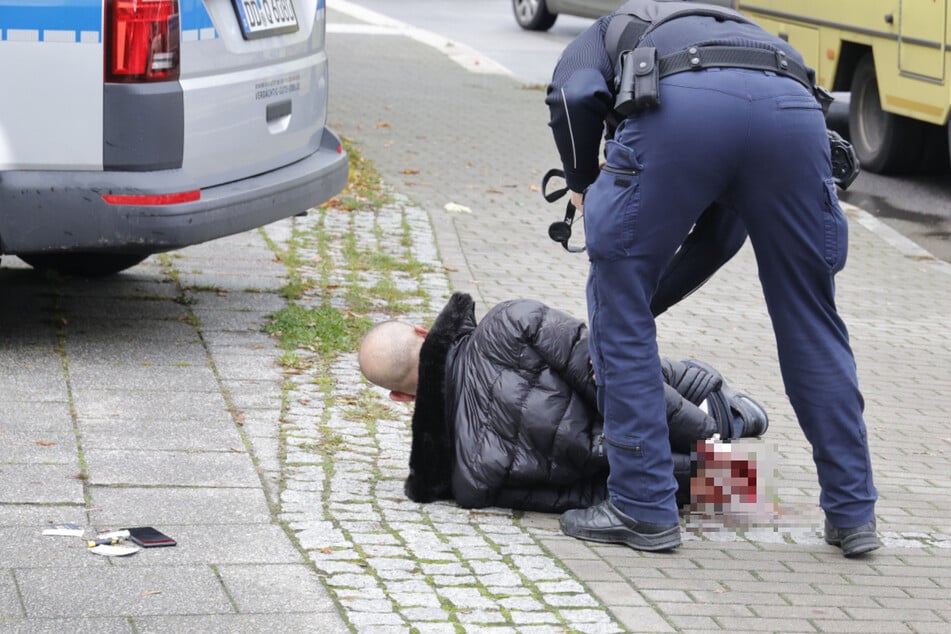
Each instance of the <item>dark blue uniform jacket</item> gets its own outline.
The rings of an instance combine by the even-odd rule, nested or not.
[[[566,175],[567,184],[574,191],[581,192],[597,178],[599,164],[599,149],[606,119],[613,109],[614,99],[613,91],[616,60],[611,59],[605,47],[604,37],[611,15],[600,18],[568,45],[555,67],[546,98],[551,114],[550,124]],[[789,57],[802,63],[802,56],[787,43],[755,25],[703,16],[684,16],[665,22],[647,34],[642,45],[656,47],[659,58],[695,46],[712,45],[749,47],[784,51]],[[663,108],[663,80],[661,80],[660,99]]]

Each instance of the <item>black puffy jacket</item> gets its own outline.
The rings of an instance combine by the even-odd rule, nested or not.
[[[451,498],[464,508],[498,507],[553,512],[593,505],[605,498],[608,463],[602,447],[602,420],[596,409],[595,387],[591,371],[585,323],[534,300],[511,300],[496,305],[477,325],[472,297],[456,292],[436,320],[422,345],[409,474],[404,488],[408,498],[420,502]],[[664,361],[663,365],[671,438],[681,505],[689,501],[690,451],[696,441],[720,432],[720,424],[696,406],[721,385],[720,375],[676,362]]]

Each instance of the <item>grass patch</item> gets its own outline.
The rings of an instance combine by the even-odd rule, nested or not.
[[[304,281],[299,274],[294,273],[289,276],[289,282],[280,289],[281,296],[289,300],[294,300],[302,298],[304,293],[312,287],[312,285]]]
[[[367,388],[354,397],[344,397],[337,400],[345,406],[343,417],[347,420],[372,425],[382,419],[391,419],[397,414],[388,401],[382,400],[378,394]]]
[[[349,161],[349,170],[348,185],[339,195],[331,199],[324,204],[324,208],[329,208],[350,211],[357,209],[378,208],[392,202],[393,198],[385,188],[380,173],[352,145],[348,139],[342,139],[342,143],[348,155]]]
[[[371,325],[370,320],[364,317],[346,313],[326,305],[315,308],[306,308],[296,304],[290,304],[273,315],[271,321],[265,326],[265,330],[280,339],[282,347],[286,350],[293,350],[299,348],[313,351],[325,356],[338,352],[345,352],[355,350],[363,334]]]
[[[295,350],[285,350],[278,362],[279,365],[289,370],[301,370],[309,366],[308,365]]]
[[[375,251],[355,251],[348,254],[348,260],[354,270],[372,270],[388,272],[402,272],[414,277],[420,274],[432,272],[434,267],[411,258],[398,258],[388,254]]]

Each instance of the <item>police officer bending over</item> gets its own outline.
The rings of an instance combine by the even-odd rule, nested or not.
[[[668,441],[662,375],[651,303],[678,248],[707,209],[734,216],[746,227],[756,256],[763,291],[774,330],[785,388],[814,455],[826,519],[825,540],[850,557],[878,548],[874,511],[876,499],[859,387],[847,330],[835,307],[834,276],[846,264],[847,222],[837,198],[823,113],[813,85],[813,75],[796,51],[737,12],[717,6],[682,1],[632,0],[612,15],[599,19],[566,48],[557,64],[546,96],[553,133],[574,204],[583,210],[590,268],[587,289],[591,349],[609,461],[608,499],[592,507],[564,512],[560,525],[565,534],[592,541],[622,543],[639,550],[668,550],[681,545],[670,445]],[[614,136],[605,143],[605,165],[599,170],[599,147],[606,121]]]

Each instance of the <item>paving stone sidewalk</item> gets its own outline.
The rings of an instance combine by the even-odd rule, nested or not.
[[[402,494],[409,452],[409,407],[391,404],[359,377],[352,351],[318,370],[300,372],[281,365],[284,352],[261,328],[288,303],[281,291],[292,273],[315,281],[297,303],[349,311],[348,284],[371,288],[385,276],[408,297],[403,319],[422,322],[432,319],[452,289],[473,293],[482,312],[503,298],[534,297],[583,317],[585,261],[548,241],[544,230],[559,210],[542,202],[537,188],[542,173],[555,162],[540,91],[499,75],[471,74],[440,52],[392,32],[363,32],[360,22],[330,10],[332,22],[352,27],[327,34],[332,67],[332,124],[378,167],[396,198],[381,209],[328,210],[152,259],[113,280],[69,281],[34,274],[14,258],[3,258],[0,277],[0,632],[256,632],[277,629],[295,632],[947,632],[951,627],[951,480],[948,475],[951,347],[951,276],[947,268],[859,210],[851,208],[850,262],[839,278],[839,301],[855,346],[879,491],[879,528],[885,547],[869,558],[846,560],[819,539],[818,489],[809,450],[784,397],[772,337],[747,248],[707,286],[659,320],[659,339],[665,356],[704,358],[769,408],[772,426],[756,448],[774,459],[777,495],[791,513],[766,526],[732,530],[687,525],[685,545],[672,554],[642,554],[623,547],[590,545],[559,535],[556,516],[495,509],[468,511],[447,503],[412,505]],[[79,538],[43,537],[39,531],[50,522],[76,522],[88,537],[103,529],[152,524],[178,539],[179,546],[110,559],[90,554]],[[419,275],[346,269],[347,236],[359,236],[361,248],[420,262]],[[278,256],[293,242],[300,256],[290,268]]]
[[[260,233],[253,232],[151,259],[124,274],[104,280],[69,280],[37,274],[14,258],[4,258],[0,278],[0,632],[256,632],[275,628],[298,632],[344,632],[349,630],[330,593],[274,511],[281,473],[279,428],[284,377],[274,339],[261,331],[268,315],[285,305],[278,291],[286,282],[288,272]],[[129,557],[109,558],[90,553],[85,542],[105,530],[152,524],[177,540],[176,547],[144,550]],[[50,523],[74,522],[83,532],[83,538],[41,535]],[[284,223],[268,228],[278,238],[291,227]]]
[[[557,536],[554,517],[530,514],[517,521],[575,575],[626,631],[946,631],[951,615],[943,600],[951,595],[951,483],[947,473],[949,395],[951,280],[948,267],[858,209],[847,206],[851,227],[849,264],[838,278],[838,301],[850,329],[867,404],[866,414],[879,492],[879,528],[885,547],[872,557],[851,561],[821,541],[817,483],[810,453],[784,395],[771,331],[748,246],[705,287],[658,322],[662,354],[676,358],[699,357],[718,367],[733,384],[764,402],[773,422],[760,450],[775,459],[775,482],[780,502],[795,512],[763,529],[688,532],[686,545],[672,557],[648,555],[613,546],[592,546]],[[444,53],[405,37],[394,26],[387,36],[361,34],[359,19],[331,12],[331,20],[348,26],[327,36],[334,63],[332,125],[360,146],[393,186],[430,215],[441,261],[447,265],[452,289],[474,293],[483,311],[496,302],[514,297],[533,297],[583,316],[586,262],[547,241],[546,228],[560,210],[542,202],[537,188],[543,172],[556,164],[541,90],[504,76],[469,73]]]

